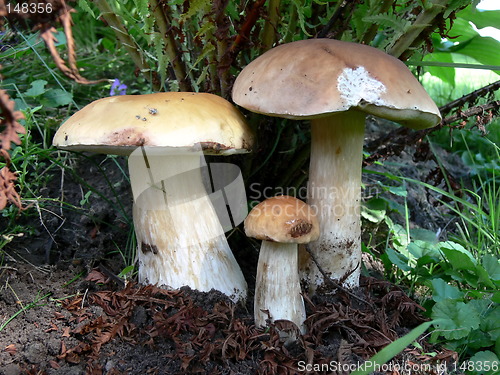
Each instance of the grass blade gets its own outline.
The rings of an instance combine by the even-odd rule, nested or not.
[[[351,375],[368,375],[400,353],[409,345],[413,342],[431,326],[436,320],[433,321],[425,322],[415,328],[406,335],[388,345],[367,361],[357,370],[351,373]]]

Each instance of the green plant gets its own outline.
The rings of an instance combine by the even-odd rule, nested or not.
[[[110,198],[108,192],[101,192],[86,182],[75,173],[71,155],[51,149],[52,128],[61,120],[59,109],[74,105],[72,94],[63,87],[54,88],[53,79],[36,79],[28,86],[22,86],[12,83],[5,85],[12,88],[16,95],[16,102],[22,109],[25,118],[21,121],[26,129],[26,134],[21,135],[22,143],[10,149],[9,167],[17,175],[17,189],[21,196],[24,210],[20,212],[18,208],[11,205],[2,210],[0,218],[2,225],[0,232],[2,239],[0,249],[3,258],[3,248],[17,235],[26,237],[35,234],[34,222],[39,222],[45,230],[49,231],[44,222],[46,217],[57,217],[62,223],[65,221],[63,211],[78,211],[83,215],[92,216],[91,206],[89,202],[91,195],[103,197],[114,206],[121,210],[121,215],[130,227],[130,220],[113,185],[109,180],[101,166],[95,162],[92,158],[88,158],[102,175],[112,193]],[[70,175],[74,179],[79,180],[81,184],[87,191],[79,203],[72,204],[65,201],[62,194],[58,197],[52,198],[46,197],[44,192],[54,183],[53,178],[58,175]],[[123,251],[124,264],[129,266],[135,262],[134,238],[129,238],[130,243]],[[115,163],[121,168],[116,159],[110,158],[110,163]],[[6,162],[0,162],[0,168],[6,166]],[[125,171],[121,170],[127,180]],[[112,203],[113,198],[117,203]]]
[[[24,312],[31,309],[44,306],[47,304],[45,303],[40,303],[40,302],[49,297],[52,293],[51,292],[44,295],[43,296],[39,294],[35,297],[33,301],[28,304],[24,306],[11,316],[1,325],[0,326],[0,332],[11,322],[19,315]]]
[[[385,347],[359,367],[359,368],[351,373],[351,375],[367,375],[381,368],[381,366],[389,361],[404,350],[407,347],[411,344],[433,324],[438,324],[437,320],[433,321],[427,322],[421,324],[404,336],[393,342]]]
[[[383,173],[395,186],[389,186],[379,183],[382,191],[403,198],[403,205],[391,203],[391,198],[375,197],[368,201],[363,210],[363,217],[373,223],[382,223],[387,226],[387,236],[381,257],[390,275],[401,283],[407,284],[411,291],[421,299],[431,318],[436,320],[431,336],[431,342],[442,344],[458,352],[462,361],[467,364],[464,370],[479,369],[479,362],[473,362],[482,358],[489,363],[498,365],[500,353],[500,262],[498,258],[500,246],[498,224],[499,192],[496,171],[485,169],[490,175],[477,178],[478,185],[474,190],[464,189],[464,195],[460,197],[448,191],[414,179],[394,176],[389,173]],[[432,231],[417,229],[409,229],[405,187],[406,183],[420,185],[437,194],[440,203],[456,216],[456,232],[448,234],[450,240],[440,242]],[[391,211],[402,213],[399,225],[388,216]],[[496,373],[491,369],[471,373]]]

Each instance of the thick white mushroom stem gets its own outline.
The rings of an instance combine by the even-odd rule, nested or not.
[[[306,333],[304,323],[306,317],[305,307],[301,293],[300,280],[298,270],[298,255],[296,243],[280,243],[268,241],[262,241],[258,262],[256,280],[254,306],[255,326],[266,326],[266,320],[269,319],[267,312],[268,310],[271,321],[280,320],[288,320],[295,323],[302,333]]]
[[[301,277],[307,283],[310,292],[314,293],[317,287],[325,283],[323,275],[315,264],[315,260],[327,276],[346,287],[353,287],[359,285],[361,253],[360,205],[361,191],[361,169],[364,134],[365,114],[352,110],[313,120],[311,126],[311,149],[308,194],[308,203],[317,213],[320,229],[320,235],[318,240],[309,244],[314,260],[309,257],[305,265],[301,263]]]
[[[234,302],[246,298],[247,286],[241,270],[230,249],[215,210],[205,189],[200,171],[200,155],[165,156],[162,162],[162,181],[144,191],[135,202],[133,215],[138,244],[139,282],[145,284],[155,284],[176,289],[185,286],[204,292],[214,289],[228,295]]]

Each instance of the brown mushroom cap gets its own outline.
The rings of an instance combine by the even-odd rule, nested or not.
[[[235,103],[254,112],[275,116],[297,119],[316,118],[351,109],[358,109],[370,114],[389,119],[415,129],[421,129],[435,126],[441,119],[438,108],[418,81],[401,61],[375,48],[359,44],[328,39],[309,39],[281,45],[268,51],[250,63],[238,76],[233,87],[232,97]]]
[[[53,140],[54,146],[62,149],[80,151],[90,151],[109,154],[128,155],[139,146],[150,146],[184,148],[189,149],[200,145],[205,152],[211,154],[228,154],[249,152],[253,142],[253,136],[240,112],[230,103],[219,96],[203,93],[168,92],[143,95],[129,95],[108,97],[94,101],[70,117],[57,131]]]
[[[277,196],[268,199],[258,204],[251,210],[244,223],[245,232],[248,237],[264,240],[282,243],[308,243],[316,240],[319,236],[319,225],[316,215],[311,207],[302,201],[293,197],[287,196]]]

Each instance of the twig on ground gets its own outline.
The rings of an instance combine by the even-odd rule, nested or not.
[[[334,280],[329,277],[319,264],[317,260],[310,249],[308,245],[305,245],[305,248],[308,253],[311,257],[314,263],[318,268],[318,269],[323,276],[325,282],[329,284],[333,287],[340,290],[345,293],[361,302],[366,304],[370,306],[372,308],[374,308],[373,304],[366,300],[358,296],[354,293],[349,290],[350,289],[345,288],[338,283]],[[353,273],[355,269],[351,271]],[[355,268],[359,267],[359,265]]]
[[[484,104],[471,107],[466,110],[457,110],[456,113],[443,119],[437,126],[425,130],[413,131],[409,128],[403,127],[398,128],[389,133],[374,140],[367,144],[366,150],[372,154],[363,161],[364,166],[369,165],[380,159],[384,159],[393,155],[398,155],[409,145],[419,144],[426,136],[447,126],[451,128],[450,125],[455,122],[461,121],[457,128],[463,128],[466,124],[468,118],[476,116],[476,120],[475,125],[484,136],[487,132],[485,127],[493,118],[497,116],[500,109],[500,100],[495,100]],[[479,98],[488,96],[500,88],[500,81],[497,81],[451,102],[440,108],[440,111],[445,114],[450,112],[453,108],[461,108],[464,104],[474,102]]]

